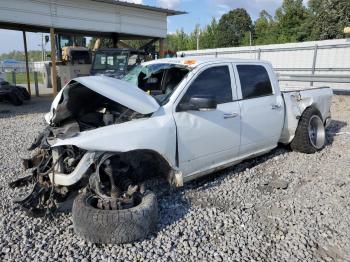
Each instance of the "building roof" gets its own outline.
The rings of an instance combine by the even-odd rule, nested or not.
[[[168,9],[157,7],[146,5],[133,3],[124,1],[114,0],[93,0],[91,1],[101,2],[118,5],[121,6],[133,7],[135,8],[147,10],[156,12],[165,13],[169,16],[187,14],[187,12]]]

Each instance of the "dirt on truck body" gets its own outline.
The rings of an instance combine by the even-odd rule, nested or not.
[[[145,63],[136,67],[120,80],[103,76],[82,77],[74,79],[63,88],[54,100],[49,113],[44,116],[48,125],[28,149],[37,151],[32,159],[24,160],[24,167],[33,171],[32,175],[13,182],[12,187],[32,184],[32,191],[26,196],[15,201],[33,215],[50,215],[74,199],[72,211],[75,232],[84,239],[97,243],[124,243],[143,238],[156,228],[158,214],[156,196],[146,185],[149,179],[165,179],[173,186],[181,186],[186,182],[214,171],[240,162],[245,159],[268,152],[281,143],[290,144],[293,150],[308,153],[313,153],[322,149],[325,143],[325,126],[329,123],[332,92],[328,87],[286,92],[281,91],[271,66],[267,62],[251,60],[219,59],[202,58],[197,60],[164,59]]]

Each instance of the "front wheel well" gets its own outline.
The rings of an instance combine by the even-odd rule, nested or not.
[[[173,170],[168,161],[159,153],[153,150],[143,149],[139,150],[134,150],[126,152],[108,153],[111,156],[107,158],[118,158],[119,161],[115,163],[122,163],[126,165],[130,168],[130,175],[134,181],[140,183],[146,180],[156,178],[165,179],[171,183],[173,174],[172,170]]]

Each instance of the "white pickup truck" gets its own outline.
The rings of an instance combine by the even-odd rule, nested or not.
[[[311,154],[325,146],[325,126],[329,123],[332,92],[328,87],[282,91],[272,67],[267,61],[204,58],[164,59],[149,62],[136,66],[121,80],[100,76],[83,77],[74,79],[63,88],[54,100],[50,112],[44,117],[49,125],[29,149],[39,148],[38,153],[33,159],[24,160],[25,168],[34,168],[33,176],[13,182],[12,186],[22,185],[29,181],[34,183],[32,192],[27,196],[16,201],[31,211],[38,213],[60,206],[61,202],[75,197],[72,210],[75,232],[89,241],[100,243],[122,243],[142,238],[155,228],[157,218],[157,208],[155,195],[145,188],[145,180],[165,177],[172,185],[181,186],[186,182],[209,173],[238,163],[245,159],[264,154],[281,144],[290,144],[293,150]],[[80,194],[75,196],[78,189]]]

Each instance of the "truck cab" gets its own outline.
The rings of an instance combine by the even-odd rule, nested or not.
[[[146,53],[143,51],[135,49],[131,49],[123,48],[125,49],[115,48],[103,48],[97,50],[94,55],[94,57],[91,69],[91,75],[103,75],[112,77],[119,78],[123,77],[134,65],[140,64],[146,60]]]

